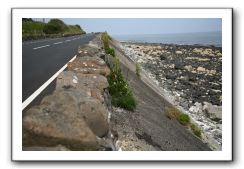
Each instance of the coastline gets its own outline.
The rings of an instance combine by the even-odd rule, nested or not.
[[[213,61],[207,57],[214,58],[218,55],[216,62],[221,63],[222,59],[221,48],[213,46],[185,45],[166,44],[152,43],[130,43],[121,43],[122,47],[126,54],[132,61],[141,65],[143,73],[145,73],[153,82],[157,87],[165,98],[172,104],[180,110],[185,113],[189,115],[195,124],[201,128],[203,132],[202,136],[202,140],[208,144],[213,150],[222,150],[222,114],[218,117],[219,119],[210,118],[206,111],[206,108],[209,102],[213,108],[217,108],[222,113],[221,102],[216,101],[207,99],[207,103],[205,104],[206,100],[195,101],[188,98],[187,95],[188,93],[183,92],[187,90],[192,90],[190,84],[187,89],[183,84],[183,89],[178,87],[178,90],[171,88],[176,86],[182,82],[189,81],[189,77],[185,79],[180,75],[176,73],[174,74],[166,78],[167,74],[160,72],[156,71],[152,72],[153,68],[150,69],[150,66],[155,67],[156,70],[159,70],[160,68],[164,68],[164,71],[169,69],[175,71],[184,72],[191,68],[195,75],[201,74],[201,76],[208,76],[205,80],[210,77],[215,80],[213,83],[218,82],[218,79],[214,79],[215,76],[222,77],[222,72],[218,70],[210,70],[203,68],[206,67],[206,62],[210,62]],[[150,54],[143,54],[143,50],[145,46],[157,47],[161,51],[160,46],[170,46],[168,47],[176,46],[177,50],[179,46],[183,51],[182,53],[178,50],[174,51],[179,58],[188,52],[184,52],[184,49],[194,48],[201,48],[205,49],[218,50],[219,52],[215,54],[210,53],[203,56],[201,54],[197,56],[200,61],[205,63],[198,69],[195,69],[191,67],[184,65],[170,64],[172,65],[164,67],[159,63],[165,64],[164,60],[167,60],[167,57],[162,60],[156,53],[153,49]],[[216,91],[222,91],[222,82]],[[175,84],[170,86],[166,81],[170,81],[170,83]],[[222,97],[222,92],[216,95]],[[203,93],[197,93],[196,97],[201,95]],[[150,58],[150,56],[154,51],[154,56]],[[193,79],[194,83],[200,79]],[[197,84],[197,89],[202,87]],[[129,48],[134,45],[135,49]],[[182,98],[182,95],[186,95],[187,97]],[[179,89],[184,90],[184,91],[179,92]],[[172,60],[176,60],[173,56]],[[210,83],[211,79],[207,82]],[[183,72],[183,77],[185,75]],[[210,94],[210,98],[212,97]],[[160,78],[159,80],[158,75]]]

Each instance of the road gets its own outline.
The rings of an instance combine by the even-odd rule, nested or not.
[[[22,43],[22,103],[43,84],[50,78],[60,69],[71,59],[76,55],[79,46],[87,43],[95,37],[95,34],[87,34],[87,35],[67,37],[31,41],[27,41]]]

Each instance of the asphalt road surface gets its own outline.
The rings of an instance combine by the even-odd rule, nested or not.
[[[50,78],[60,69],[71,59],[77,54],[78,46],[83,45],[87,43],[95,37],[95,34],[87,34],[87,35],[67,37],[58,38],[52,39],[48,39],[32,41],[27,41],[22,43],[22,103],[43,84]]]

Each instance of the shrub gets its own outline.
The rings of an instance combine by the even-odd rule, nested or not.
[[[186,114],[182,113],[178,116],[177,120],[183,125],[188,125],[190,122],[190,117]]]
[[[201,129],[199,129],[196,125],[192,124],[191,123],[191,127],[190,125],[192,131],[197,137],[201,138],[201,133],[202,133]]]
[[[121,72],[119,59],[115,57],[113,61],[113,64],[111,68],[111,73],[108,78],[109,86],[108,88],[110,93],[112,97],[112,104],[117,107],[119,107],[132,111],[134,111],[136,107],[136,101],[134,97],[132,92],[129,87]]]
[[[140,66],[137,62],[136,64],[136,75],[140,78],[141,67]]]
[[[56,19],[51,19],[44,27],[43,31],[45,32],[43,33],[50,34],[55,34],[62,33],[69,28],[67,26],[62,20]]]
[[[106,48],[105,51],[106,53],[111,55],[111,56],[115,57],[115,53],[114,49],[110,48]]]
[[[22,22],[33,22],[32,18],[22,18]]]
[[[107,33],[108,32],[104,32],[103,34],[102,32],[102,40],[104,45],[104,49],[108,49],[109,47],[109,37]]]

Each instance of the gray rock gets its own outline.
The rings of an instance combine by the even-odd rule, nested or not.
[[[222,120],[222,106],[211,105],[213,104],[206,102],[204,102],[203,110],[210,119],[217,121]]]
[[[192,105],[189,110],[191,112],[197,114],[201,114],[203,110],[203,107],[201,103],[196,102],[193,107]]]

